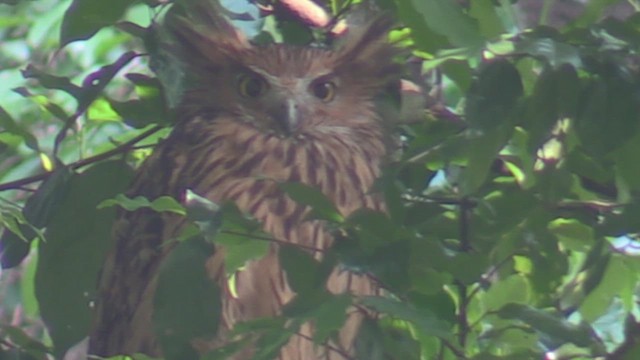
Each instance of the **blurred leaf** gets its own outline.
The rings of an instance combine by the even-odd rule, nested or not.
[[[634,90],[626,80],[612,76],[602,79],[591,81],[582,93],[581,100],[583,105],[580,109],[576,122],[576,131],[587,153],[597,156],[605,155],[632,137],[638,127],[638,114],[637,109],[638,103],[635,98]]]
[[[512,117],[517,104],[518,99],[523,95],[523,87],[519,72],[510,62],[503,60],[497,60],[491,62],[482,68],[477,78],[472,84],[467,95],[467,99],[465,113],[472,128],[477,129],[488,130],[493,129],[501,125],[511,124],[513,120]]]
[[[225,265],[225,270],[228,275],[232,275],[242,267],[247,261],[260,258],[266,255],[271,247],[270,240],[271,236],[261,231],[258,223],[244,214],[233,204],[227,202],[222,209],[222,223],[219,228],[221,230],[209,240],[224,247]]]
[[[637,163],[637,154],[640,154],[640,133],[636,132],[635,136],[618,148],[613,155],[615,160],[616,168],[616,174],[622,178],[632,190],[640,190],[640,167]]]
[[[477,20],[480,31],[484,38],[489,39],[495,38],[504,32],[503,27],[494,7],[494,2],[490,0],[481,0],[479,1],[471,1],[470,4],[469,15],[473,18]]]
[[[368,296],[361,299],[362,304],[377,311],[409,322],[415,325],[417,330],[425,334],[439,337],[447,340],[452,338],[452,333],[450,327],[445,323],[435,314],[425,309],[418,310],[414,308],[409,304],[382,297]]]
[[[37,354],[37,358],[45,359],[47,357],[45,355],[51,350],[40,342],[35,339],[24,331],[24,330],[14,326],[4,325],[0,324],[0,333],[4,333],[8,335],[6,339],[11,341],[11,343],[15,345],[26,353]]]
[[[449,259],[447,267],[449,273],[462,283],[466,285],[470,285],[480,280],[482,276],[487,270],[489,265],[486,256],[482,254],[461,253],[455,255]]]
[[[34,317],[39,316],[39,307],[37,299],[35,295],[35,276],[38,259],[38,253],[34,251],[30,257],[28,262],[26,262],[21,274],[22,276],[20,283],[20,288],[21,302],[26,316]],[[33,243],[31,245],[35,247]]]
[[[112,110],[116,112],[124,121],[128,125],[140,129],[152,124],[159,124],[163,125],[170,124],[173,119],[170,113],[166,108],[159,94],[154,97],[149,97],[141,99],[131,100],[122,102],[114,100],[109,100],[109,104]]]
[[[602,15],[605,8],[617,2],[617,0],[592,0],[585,4],[585,8],[581,15],[570,24],[570,26],[575,27],[583,27],[588,26],[594,23],[599,20]]]
[[[18,124],[5,109],[0,106],[0,127],[3,132],[8,132],[17,136],[24,140],[26,145],[30,148],[37,151],[39,149],[38,142],[35,136]]]
[[[309,206],[312,209],[311,218],[326,220],[339,223],[345,220],[344,219],[331,200],[328,199],[326,195],[316,188],[302,183],[294,182],[279,183],[279,186],[287,195],[300,204]]]
[[[558,218],[549,223],[549,230],[558,237],[562,244],[571,250],[580,251],[586,251],[591,248],[595,240],[593,230],[592,228],[574,219],[570,219]]]
[[[314,320],[315,330],[313,338],[315,344],[321,344],[328,340],[331,335],[337,334],[344,324],[347,319],[347,311],[352,302],[351,296],[347,294],[332,295],[328,300],[324,302],[313,312],[312,316]]]
[[[534,329],[560,341],[564,341],[573,343],[579,346],[586,347],[592,345],[596,340],[592,329],[587,325],[575,325],[558,316],[545,311],[521,304],[510,303],[506,305],[497,312],[499,316],[506,319],[518,319]]]
[[[159,273],[157,289],[154,298],[153,326],[159,337],[165,359],[199,359],[197,353],[192,347],[190,342],[193,338],[215,335],[218,329],[220,310],[220,292],[217,286],[210,278],[206,269],[206,262],[213,253],[213,246],[201,238],[193,238],[179,243],[162,264]]]
[[[68,190],[64,195],[60,194],[55,210],[51,217],[45,234],[47,241],[39,244],[39,257],[35,281],[36,293],[42,315],[54,344],[56,358],[61,357],[67,349],[85,337],[88,332],[92,318],[90,304],[95,296],[97,275],[110,244],[111,226],[115,216],[115,209],[96,210],[97,205],[102,201],[123,191],[131,179],[131,170],[121,161],[110,161],[95,165],[83,173],[74,175],[69,179]]]
[[[559,120],[566,117],[574,118],[577,111],[579,91],[581,86],[576,71],[571,65],[565,65],[557,68],[547,67],[540,76],[535,85],[534,92],[528,104],[527,114],[523,120],[522,125],[529,133],[528,149],[531,151],[536,150],[549,138],[552,130]]]
[[[101,29],[107,26],[113,25],[122,17],[129,6],[134,3],[134,0],[113,0],[109,1],[93,0],[74,0],[67,10],[63,19],[60,37],[61,48],[73,41],[88,39]]]
[[[281,245],[278,250],[279,261],[285,271],[287,280],[292,289],[298,296],[305,297],[319,288],[324,289],[327,274],[322,274],[320,270],[319,262],[309,253],[292,245]]]
[[[30,64],[22,71],[22,75],[27,79],[34,78],[32,79],[37,79],[42,86],[48,89],[57,89],[65,92],[77,99],[82,98],[82,88],[72,83],[69,78],[65,77],[55,76],[38,69],[34,65]]]
[[[491,285],[482,298],[483,306],[486,312],[490,312],[498,310],[509,303],[527,304],[531,300],[532,294],[531,289],[526,277],[518,274],[514,274],[504,279],[500,279]]]
[[[470,136],[468,139],[468,163],[461,176],[460,185],[464,195],[471,195],[483,185],[486,180],[492,165],[501,149],[505,146],[511,134],[506,132],[512,130],[505,126],[499,126],[476,136]]]
[[[68,191],[72,189],[70,182],[73,173],[70,169],[64,166],[59,166],[40,186],[36,192],[28,199],[23,209],[23,213],[26,220],[34,226],[38,228],[42,228],[48,225],[51,218],[55,212],[59,211],[59,204],[65,198]]]
[[[106,99],[102,98],[98,98],[91,104],[87,110],[87,119],[94,121],[120,121],[123,119],[114,110]]]
[[[8,229],[4,229],[0,238],[0,265],[2,269],[6,269],[14,267],[20,264],[24,258],[28,255],[30,248],[31,241],[36,237],[36,233],[30,226],[23,224],[16,225],[21,233],[17,233]]]
[[[583,65],[581,56],[578,48],[572,45],[562,42],[557,41],[551,38],[545,37],[544,34],[536,34],[539,36],[534,36],[526,37],[524,40],[517,42],[515,51],[518,53],[526,53],[532,56],[545,59],[552,67],[559,67],[564,64],[568,64],[576,68],[581,68]]]
[[[616,256],[612,256],[610,260],[606,263],[606,267],[595,288],[589,292],[581,305],[579,309],[580,313],[585,321],[591,323],[597,320],[600,316],[604,315],[614,298],[617,297],[628,287],[635,288],[635,283],[637,278],[637,274],[625,264],[623,258]]]
[[[397,241],[396,226],[386,214],[382,212],[364,208],[354,211],[348,218],[346,224],[354,228],[357,232],[361,251],[369,254],[374,252],[378,247],[387,245],[391,242]]]
[[[411,2],[416,12],[422,15],[427,25],[438,33],[448,38],[453,45],[459,47],[464,47],[479,48],[482,44],[484,40],[480,35],[477,23],[474,19],[466,15],[457,3],[447,0],[434,0],[430,1],[412,0]]]

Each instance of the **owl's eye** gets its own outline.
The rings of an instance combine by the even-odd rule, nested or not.
[[[267,89],[267,83],[261,77],[253,75],[241,75],[238,79],[238,91],[241,96],[249,98],[256,98],[262,95]]]
[[[328,81],[320,81],[322,82],[317,82],[311,85],[311,91],[313,95],[324,102],[328,102],[334,99],[336,87],[335,83]]]

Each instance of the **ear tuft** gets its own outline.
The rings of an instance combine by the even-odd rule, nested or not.
[[[388,14],[374,15],[373,20],[370,13],[367,20],[362,20],[362,13],[356,12],[354,16],[347,19],[347,31],[338,39],[335,62],[336,71],[342,71],[346,73],[359,74],[368,78],[383,86],[390,80],[398,77],[401,69],[400,65],[394,62],[394,57],[402,51],[388,42],[388,33],[394,26],[394,22]]]
[[[213,65],[227,63],[238,57],[240,53],[251,47],[245,36],[230,23],[224,16],[224,10],[216,0],[183,0],[170,9],[165,18],[165,26],[175,41],[174,49],[179,52],[178,57],[187,63],[192,63],[204,60]]]

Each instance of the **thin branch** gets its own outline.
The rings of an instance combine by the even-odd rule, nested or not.
[[[74,170],[109,158],[115,155],[121,154],[131,150],[134,144],[150,136],[160,130],[163,126],[156,125],[143,133],[113,149],[100,154],[77,161],[68,165],[69,168]],[[50,176],[53,172],[44,173],[0,184],[0,191],[19,189],[26,185],[44,180]]]
[[[436,203],[442,205],[453,205],[460,206],[464,203],[473,207],[477,206],[477,201],[468,198],[462,199],[447,197],[432,196],[428,196],[417,194],[403,194],[402,199],[409,202],[418,203]]]
[[[468,359],[464,352],[461,351],[456,347],[448,341],[444,339],[441,339],[443,345],[447,348],[459,358],[457,359]]]
[[[323,346],[330,350],[335,352],[341,355],[344,359],[351,360],[355,360],[355,359],[343,350],[336,347],[332,345],[327,342],[323,342]],[[310,337],[299,332],[296,332],[295,334],[309,341],[314,342],[313,338]]]
[[[287,241],[281,239],[277,239],[273,237],[259,235],[253,234],[249,234],[241,232],[228,230],[223,230],[222,233],[239,236],[242,236],[251,239],[272,242],[283,245],[291,245],[315,252],[325,253],[327,249],[323,249],[315,247]]]
[[[463,349],[466,344],[467,338],[470,328],[467,313],[467,308],[470,299],[467,286],[460,282],[458,282],[459,305],[458,318],[458,324],[459,328],[458,339],[459,344]],[[463,254],[471,250],[471,244],[469,230],[470,217],[471,215],[470,211],[473,206],[466,198],[462,198],[460,205],[460,250]]]

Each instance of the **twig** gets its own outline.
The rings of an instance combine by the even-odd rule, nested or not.
[[[233,235],[246,237],[251,239],[272,242],[284,245],[290,245],[294,246],[315,252],[323,253],[327,250],[297,243],[294,243],[280,239],[277,239],[273,237],[259,235],[253,234],[249,234],[241,232],[228,230],[223,230],[222,233]]]
[[[133,145],[159,131],[163,127],[157,125],[139,135],[127,142],[113,149],[100,154],[77,161],[68,165],[69,168],[74,170],[90,164],[104,160],[116,155],[130,151]],[[21,188],[26,185],[36,182],[44,180],[50,176],[53,172],[44,173],[28,177],[5,183],[0,184],[0,191],[12,190]]]
[[[467,307],[470,299],[467,286],[460,282],[458,282],[459,303],[458,322],[459,330],[458,341],[461,348],[465,348],[468,333],[470,328],[467,315]],[[471,244],[469,234],[470,211],[473,206],[469,203],[467,199],[463,198],[460,204],[460,252],[465,253],[471,251]]]
[[[339,354],[345,359],[350,360],[354,360],[354,358],[344,351],[332,345],[325,341],[322,345],[326,347],[326,348]],[[314,342],[312,338],[299,332],[296,332],[295,334],[309,341],[310,341]]]

